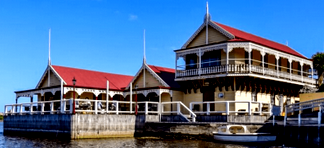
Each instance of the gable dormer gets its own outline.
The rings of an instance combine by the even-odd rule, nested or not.
[[[194,37],[186,47],[186,48],[190,48],[200,46],[206,45],[206,34],[208,31],[208,45],[209,44],[210,44],[222,42],[229,40],[229,38],[211,26],[209,24],[208,27],[204,26],[202,30]],[[209,30],[206,32],[207,28],[206,30],[207,27],[208,29]]]
[[[57,86],[61,85],[61,79],[60,77],[50,65],[46,68],[46,69],[44,73],[41,78],[36,87],[36,89],[44,88],[48,87]]]

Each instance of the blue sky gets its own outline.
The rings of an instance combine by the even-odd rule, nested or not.
[[[51,27],[51,54],[52,64],[121,74],[134,75],[141,66],[143,54],[143,30],[146,29],[146,50],[147,60],[149,64],[173,68],[175,67],[175,55],[173,50],[180,48],[202,23],[206,11],[205,5],[207,1],[199,0],[152,0],[148,1],[138,0],[123,0],[117,1],[97,0],[0,0],[0,77],[0,112],[3,112],[4,104],[11,104],[15,102],[15,96],[14,91],[20,90],[33,89],[37,84],[47,65],[48,57],[48,31]],[[215,1],[209,0],[209,8],[212,20],[277,42],[286,44],[309,58],[318,51],[324,51],[324,1],[282,1],[278,0],[266,1]],[[18,102],[28,101],[25,99]]]

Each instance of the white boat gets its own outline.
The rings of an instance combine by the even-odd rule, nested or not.
[[[214,139],[218,141],[233,142],[244,142],[242,143],[249,142],[272,142],[276,140],[276,136],[269,133],[250,133],[246,126],[242,125],[225,125],[227,126],[223,126],[219,127],[217,132],[213,132]]]

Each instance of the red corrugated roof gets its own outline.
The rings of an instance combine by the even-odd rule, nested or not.
[[[307,59],[307,58],[294,50],[287,46],[270,40],[254,35],[237,29],[221,24],[217,22],[213,22],[216,24],[236,37],[234,38],[236,39],[228,40],[233,42],[238,41],[248,41],[252,42],[269,47],[277,50],[291,54],[299,57]]]
[[[67,84],[68,85],[72,86],[73,85],[72,80],[74,76],[77,81],[76,86],[80,87],[91,88],[106,89],[107,80],[109,80],[109,89],[112,90],[123,90],[131,81],[133,77],[133,76],[124,75],[108,73],[95,71],[80,69],[67,67],[52,65],[52,66],[55,70],[62,78]]]
[[[175,69],[162,67],[157,66],[153,65],[147,65],[156,73],[166,72],[171,73],[175,73]]]
[[[175,78],[175,69],[162,67],[157,66],[153,65],[148,65],[157,75],[173,89],[181,88],[180,87],[180,85],[174,80]]]

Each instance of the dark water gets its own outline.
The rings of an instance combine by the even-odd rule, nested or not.
[[[219,143],[212,141],[197,140],[181,139],[164,139],[151,137],[139,138],[116,138],[98,139],[94,139],[76,140],[68,141],[52,139],[30,138],[26,137],[8,136],[3,136],[3,122],[0,122],[0,148],[45,148],[49,147],[58,148],[62,147],[67,148],[124,148],[130,147],[130,148],[134,147],[153,148],[174,148],[178,147],[183,148],[239,148],[254,148],[269,147],[278,148],[282,146],[255,145],[247,145],[227,144]]]

